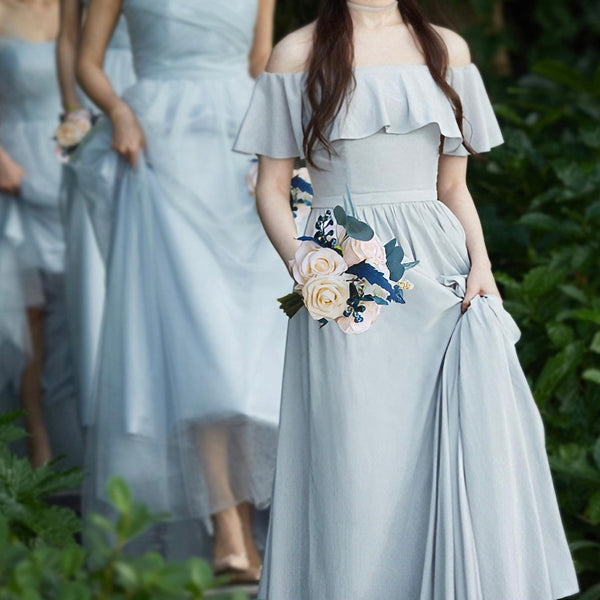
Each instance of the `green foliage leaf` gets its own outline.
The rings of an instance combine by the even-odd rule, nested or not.
[[[108,495],[112,504],[120,513],[129,514],[131,510],[133,501],[130,489],[126,483],[121,477],[114,476],[109,479],[107,486]]]
[[[592,369],[586,369],[582,374],[582,378],[586,380],[600,385],[600,369],[596,369],[590,368]]]
[[[553,81],[566,86],[576,91],[588,92],[591,88],[591,82],[577,70],[560,61],[552,59],[546,60],[540,61],[533,66],[533,72],[541,75]]]
[[[591,351],[596,353],[600,353],[600,331],[594,335],[594,337],[590,345],[590,349]]]
[[[571,343],[574,339],[574,332],[572,328],[562,323],[551,322],[546,325],[546,330],[549,338],[555,347],[562,348]]]
[[[339,205],[334,208],[333,212],[336,222],[340,225],[344,227],[346,226],[347,220],[346,213],[344,209],[340,206]]]
[[[596,525],[600,524],[600,491],[592,496],[589,501],[586,510],[586,515],[592,524]]]
[[[575,342],[569,344],[557,354],[547,360],[541,373],[535,384],[534,393],[536,398],[542,405],[548,401],[558,386],[579,364],[585,352],[584,345],[580,342]]]

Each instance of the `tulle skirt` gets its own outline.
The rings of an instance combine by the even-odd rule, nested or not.
[[[156,510],[165,510],[180,518],[207,519],[211,514],[245,500],[264,508],[270,501],[273,474],[286,323],[274,299],[289,287],[287,272],[266,238],[244,180],[250,165],[248,158],[230,152],[250,91],[251,81],[238,77],[201,80],[139,81],[125,95],[145,130],[147,148],[137,167],[132,169],[110,151],[110,122],[101,122],[71,164],[75,172],[88,176],[85,198],[107,267],[107,290],[97,372],[96,409],[89,449],[90,487],[86,495],[87,507],[102,508],[108,476],[121,474],[132,486],[136,495]]]
[[[105,267],[103,263],[86,205],[85,196],[93,186],[98,174],[72,170],[68,162],[63,168],[60,198],[66,246],[66,264],[65,273],[66,299],[69,316],[68,321],[80,418],[83,426],[89,426],[93,418],[93,385],[104,303],[105,285]],[[119,95],[133,83],[135,79],[130,48],[108,48],[104,63],[104,69],[115,91]]]

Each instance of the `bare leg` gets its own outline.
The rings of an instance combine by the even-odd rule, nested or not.
[[[25,421],[26,429],[29,435],[28,442],[28,454],[33,467],[37,468],[51,460],[51,450],[48,435],[45,427],[42,408],[42,377],[44,349],[43,344],[44,309],[36,307],[28,309],[28,320],[32,343],[33,355],[31,360],[23,372],[21,390],[21,405],[26,412]]]
[[[216,513],[212,517],[215,532],[214,541],[214,558],[216,567],[221,567],[222,560],[228,557],[236,557],[231,564],[238,569],[245,569],[248,564],[241,519],[236,509],[234,495],[230,485],[229,476],[228,453],[228,432],[226,428],[216,425],[196,429],[196,443],[204,465],[212,503],[218,505],[231,507]]]
[[[254,582],[259,580],[262,568],[262,560],[255,543],[253,532],[253,527],[252,504],[245,502],[238,505],[237,509],[242,525],[245,546],[249,561],[249,567],[244,573],[234,576],[234,581],[239,582]]]

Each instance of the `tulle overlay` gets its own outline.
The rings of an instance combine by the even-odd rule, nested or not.
[[[93,182],[83,193],[107,268],[107,291],[97,379],[97,407],[89,458],[93,477],[87,499],[91,507],[102,507],[106,478],[120,473],[153,509],[166,510],[177,517],[207,518],[210,514],[246,499],[261,508],[269,503],[272,485],[286,322],[274,299],[289,286],[287,272],[266,239],[245,182],[250,159],[230,151],[252,89],[246,63],[257,4],[239,0],[216,11],[212,3],[151,3],[125,0],[124,9],[130,28],[138,82],[124,94],[145,131],[146,149],[137,167],[132,169],[110,150],[110,122],[102,121],[84,143],[72,164],[76,175]]]
[[[316,195],[306,231],[312,231],[318,216],[342,202],[348,187],[359,219],[369,223],[383,242],[396,238],[406,252],[406,260],[420,263],[406,274],[415,287],[405,293],[406,304],[388,307],[366,333],[348,336],[332,323],[322,328],[303,309],[289,321],[273,509],[259,598],[263,600],[331,600],[400,598],[410,600],[550,600],[576,593],[577,582],[559,514],[544,445],[543,425],[514,350],[520,332],[497,296],[476,297],[466,314],[461,316],[461,303],[470,266],[463,227],[453,213],[437,199],[436,184],[441,132],[444,136],[444,153],[463,155],[448,102],[438,97],[427,69],[402,65],[357,69],[357,87],[349,108],[332,126],[333,156],[319,149],[314,158],[322,170],[310,170]],[[302,153],[296,134],[306,116],[302,89],[303,75],[267,74],[259,82],[235,147],[281,158]],[[470,141],[480,153],[503,141],[477,70],[473,65],[450,72],[465,106],[465,120],[473,125]],[[280,125],[270,130],[265,123]]]
[[[65,274],[66,298],[69,315],[69,334],[73,357],[80,419],[84,426],[90,426],[94,416],[93,395],[93,386],[105,294],[105,269],[91,223],[84,196],[95,189],[98,173],[79,171],[67,163],[63,168],[60,199],[63,216],[66,247],[66,265]],[[121,17],[105,56],[104,70],[116,93],[120,95],[134,82],[133,61],[125,20]],[[90,101],[85,98],[85,103],[97,111]]]

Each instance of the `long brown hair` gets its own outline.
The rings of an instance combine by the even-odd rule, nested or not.
[[[327,137],[327,130],[343,106],[348,95],[352,93],[355,85],[354,62],[353,23],[346,0],[324,0],[315,26],[312,50],[309,61],[306,80],[306,93],[310,108],[310,119],[304,131],[304,152],[309,163],[314,166],[313,156],[316,146],[323,146],[331,155],[333,148]],[[462,135],[463,109],[459,95],[446,80],[449,63],[447,48],[440,35],[428,21],[415,0],[398,0],[398,9],[405,24],[412,30],[422,51],[429,71],[434,80],[451,102],[459,128]],[[462,142],[469,152],[473,151],[467,143]]]

